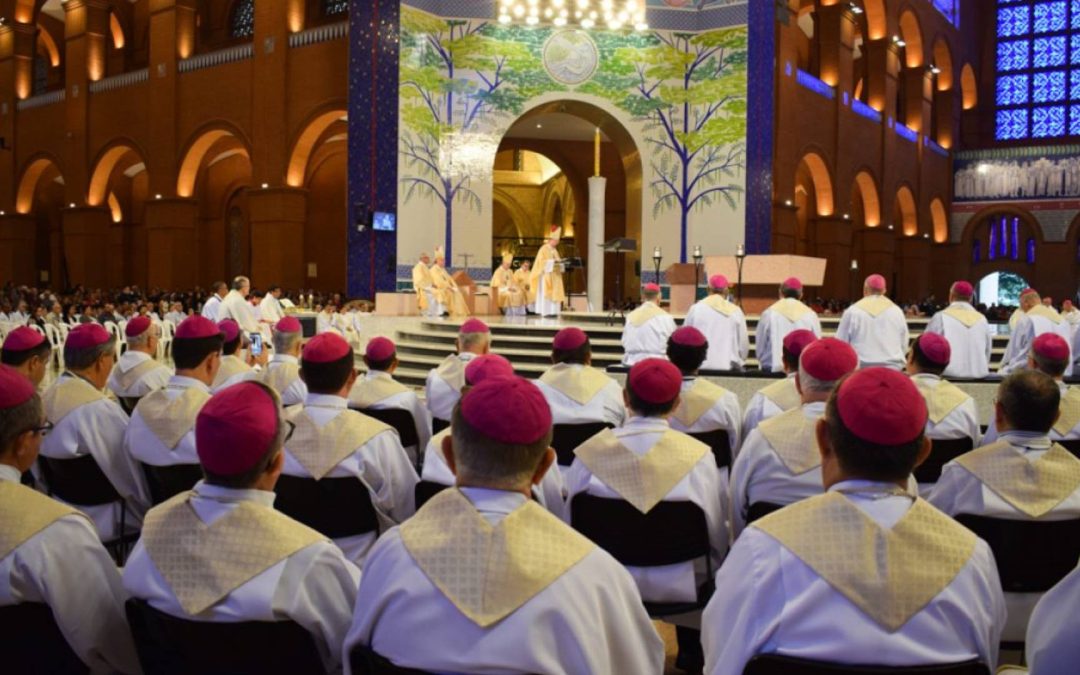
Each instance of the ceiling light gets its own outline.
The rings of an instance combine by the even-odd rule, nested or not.
[[[858,5],[854,2],[849,3],[849,8],[852,13],[856,15],[860,15],[863,14],[863,9]]]

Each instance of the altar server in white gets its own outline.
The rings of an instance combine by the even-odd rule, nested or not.
[[[375,337],[368,342],[365,350],[364,361],[368,369],[365,375],[355,383],[349,396],[349,406],[360,409],[389,410],[395,409],[408,411],[412,415],[419,444],[404,447],[406,452],[415,466],[420,454],[430,441],[432,434],[431,413],[413,390],[394,379],[393,374],[397,367],[398,361],[395,343],[386,337]]]
[[[631,366],[643,360],[651,358],[664,358],[668,339],[677,326],[671,315],[660,307],[661,288],[656,283],[648,283],[642,289],[642,304],[636,309],[626,316],[625,323],[621,339],[624,351],[623,365]]]
[[[299,320],[292,316],[287,316],[274,325],[273,338],[274,354],[260,375],[261,381],[277,391],[286,407],[302,403],[307,395],[307,389],[299,374],[299,362],[303,341],[303,330]]]
[[[70,332],[64,347],[66,369],[43,395],[46,416],[55,429],[42,441],[41,456],[62,460],[91,455],[111,484],[123,499],[127,509],[126,525],[137,527],[150,503],[149,495],[141,469],[122,446],[129,418],[118,405],[104,394],[105,384],[114,364],[115,337],[97,323],[80,324]],[[120,507],[117,503],[98,506],[74,505],[92,517],[104,542],[119,536]]]
[[[1032,344],[1027,369],[1042,372],[1054,380],[1060,392],[1060,414],[1050,430],[1049,436],[1052,441],[1071,441],[1080,439],[1080,387],[1066,385],[1063,380],[1070,356],[1069,346],[1063,338],[1053,333],[1045,333],[1035,339]],[[995,419],[991,419],[988,429],[982,443],[989,445],[996,441],[999,435]]]
[[[125,595],[117,568],[101,544],[92,522],[82,513],[20,484],[21,475],[35,463],[46,428],[42,403],[31,382],[9,366],[0,366],[0,521],[5,525],[0,531],[0,608],[29,602],[47,605],[56,623],[75,656],[94,673],[141,673],[124,612]],[[20,640],[19,629],[5,636],[5,640]]]
[[[755,350],[762,371],[771,372],[783,372],[782,349],[785,336],[790,332],[801,329],[810,330],[817,338],[822,336],[820,321],[816,313],[801,301],[803,290],[803,284],[798,278],[790,277],[782,283],[779,290],[780,299],[764,311],[760,317],[757,325]]]
[[[248,298],[251,288],[250,280],[246,277],[238,276],[232,281],[232,288],[222,301],[216,317],[217,321],[230,318],[236,321],[244,332],[249,333],[258,332],[260,328]]]
[[[1033,289],[1026,289],[1022,294],[1020,300],[1024,314],[1018,319],[1010,337],[1000,370],[1003,375],[1027,368],[1029,354],[1032,344],[1037,337],[1046,333],[1053,333],[1060,336],[1069,344],[1072,336],[1071,324],[1065,320],[1051,307],[1042,305],[1038,292]],[[1072,373],[1072,356],[1065,373],[1066,378]]]
[[[181,618],[203,621],[294,621],[311,634],[328,673],[341,667],[341,648],[353,608],[360,572],[335,545],[323,536],[273,509],[274,489],[286,459],[281,449],[288,430],[277,393],[260,383],[246,382],[224,389],[203,406],[196,420],[196,449],[206,477],[191,491],[180,494],[148,512],[141,538],[124,568],[123,583],[130,596],[145,600],[154,609]],[[197,531],[201,546],[190,546]]]
[[[797,389],[795,381],[799,366],[799,360],[803,349],[817,339],[813,332],[805,329],[800,329],[788,333],[783,339],[782,358],[784,379],[776,381],[755,392],[747,405],[744,415],[742,433],[744,440],[762,421],[801,406],[801,397]]]
[[[349,393],[356,379],[354,352],[344,338],[333,333],[325,333],[312,338],[304,348],[301,364],[301,373],[309,392],[303,405],[286,411],[285,418],[294,425],[293,435],[285,441],[285,463],[283,475],[317,479],[354,478],[364,485],[380,518],[387,526],[402,522],[414,513],[414,491],[418,478],[414,467],[392,427],[347,407]],[[334,539],[349,560],[361,567],[367,554],[377,537],[377,532],[368,532]]]
[[[710,347],[705,335],[696,328],[683,325],[672,334],[667,347],[667,359],[683,373],[679,405],[668,419],[672,429],[689,434],[717,431],[726,431],[728,438],[728,448],[732,461],[740,448],[741,414],[738,398],[734,393],[709,380],[699,377],[698,373]],[[721,469],[726,484],[730,463]]]
[[[172,374],[169,368],[156,360],[161,328],[145,316],[139,316],[130,320],[125,327],[125,336],[128,347],[118,360],[109,377],[107,384],[108,388],[117,398],[137,400],[151,392],[164,387]]]
[[[460,398],[461,389],[464,385],[464,367],[471,359],[489,352],[491,344],[490,328],[480,319],[468,319],[461,325],[456,344],[458,353],[450,355],[437,367],[431,370],[427,376],[425,389],[427,406],[433,418],[433,425],[440,430],[448,425],[454,405]]]
[[[554,424],[608,423],[614,426],[622,425],[626,415],[621,386],[602,371],[591,366],[592,352],[589,336],[578,327],[567,327],[557,333],[552,344],[552,366],[536,381],[550,406]]]
[[[949,307],[933,315],[925,331],[944,335],[952,348],[952,358],[943,375],[949,378],[966,378],[977,379],[986,377],[989,373],[989,361],[992,353],[993,333],[986,317],[976,310],[972,304],[975,289],[968,281],[957,281],[951,286]]]
[[[438,494],[410,520],[382,537],[368,558],[353,622],[345,643],[345,655],[361,646],[401,667],[438,672],[603,673],[654,675],[663,669],[664,647],[644,610],[632,579],[612,557],[529,500],[530,491],[552,467],[555,457],[550,445],[552,420],[548,406],[536,386],[519,378],[490,378],[466,393],[453,415],[452,436],[444,441],[444,451],[457,478],[457,487]],[[346,656],[346,674],[352,672]]]
[[[858,367],[857,355],[848,344],[833,338],[824,338],[810,344],[802,351],[796,385],[800,393],[801,406],[762,422],[747,438],[733,465],[731,476],[732,518],[734,536],[738,537],[748,524],[752,506],[756,504],[784,506],[819,494],[823,491],[821,458],[815,428],[825,414],[826,402],[838,382]]]
[[[715,275],[709,279],[710,295],[693,305],[686,314],[684,325],[699,329],[708,338],[708,353],[702,368],[708,370],[741,370],[745,360],[749,353],[749,342],[745,316],[740,308],[728,300],[729,282],[723,275]]]
[[[860,367],[882,366],[902,370],[906,362],[906,353],[910,342],[907,320],[902,310],[886,296],[886,282],[883,276],[874,274],[866,278],[863,290],[864,298],[843,312],[836,338],[851,344],[859,356]]]

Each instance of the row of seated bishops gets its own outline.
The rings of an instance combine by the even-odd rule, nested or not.
[[[853,345],[861,367],[878,366],[903,369],[911,336],[903,310],[887,297],[887,283],[881,275],[873,274],[864,281],[863,298],[843,312],[836,337]],[[989,376],[994,332],[986,318],[973,305],[975,289],[968,281],[956,281],[951,287],[948,307],[932,316],[925,330],[944,336],[956,354],[943,373],[951,379],[982,379]],[[696,327],[708,336],[710,345],[703,368],[708,371],[741,371],[751,351],[746,319],[740,307],[730,301],[730,282],[721,274],[709,278],[709,295],[689,308],[683,325]],[[1068,317],[1043,304],[1037,291],[1028,287],[1020,295],[1020,306],[1010,322],[1010,339],[999,369],[1003,375],[1025,368],[1032,343],[1044,333],[1061,336],[1071,348],[1065,376],[1071,376],[1076,360],[1080,360],[1080,313],[1074,310]],[[815,311],[802,302],[803,284],[798,278],[788,278],[779,287],[779,299],[762,313],[756,326],[755,349],[760,368],[768,373],[784,371],[782,353],[783,337],[795,330],[810,330],[818,337],[823,336],[820,321]],[[660,286],[648,283],[643,289],[643,304],[627,315],[622,336],[625,366],[647,358],[663,355],[667,341],[676,328],[675,319],[660,306]]]
[[[696,440],[693,426],[731,394],[694,376],[709,348],[703,333],[688,327],[669,338],[668,360],[645,359],[630,371],[617,428],[597,432],[572,449],[568,467],[554,469],[559,395],[583,407],[613,388],[588,366],[588,337],[575,328],[562,331],[553,343],[557,364],[535,385],[515,379],[507,361],[483,353],[461,360],[461,386],[445,430],[418,460],[425,471],[439,461],[456,489],[435,491],[413,516],[421,486],[399,430],[348,408],[353,392],[374,380],[392,380],[394,349],[389,341],[371,341],[364,360],[385,369],[356,388],[353,349],[336,334],[319,335],[303,348],[298,370],[309,391],[302,405],[285,409],[268,383],[250,380],[209,395],[228,332],[198,316],[176,330],[176,378],[140,400],[118,446],[99,447],[100,430],[119,408],[101,392],[113,367],[113,337],[91,326],[74,331],[65,346],[67,371],[39,400],[32,387],[33,357],[21,374],[5,369],[5,409],[26,414],[0,426],[5,474],[0,512],[12,527],[0,546],[1,577],[14,580],[0,607],[44,613],[76,658],[92,667],[134,672],[132,642],[144,669],[155,673],[163,660],[198,659],[200,650],[175,646],[217,623],[289,623],[302,631],[291,656],[309,655],[323,668],[375,672],[386,664],[439,672],[659,672],[663,649],[648,619],[702,611],[702,633],[683,625],[678,632],[686,668],[738,673],[761,654],[887,665],[954,663],[973,658],[992,668],[1010,624],[1032,644],[1049,636],[1027,617],[1038,598],[1076,565],[1075,536],[1057,528],[1040,537],[1058,564],[1003,573],[1005,559],[970,532],[994,534],[994,521],[1072,527],[1078,514],[1078,461],[1050,439],[1050,429],[1065,413],[1059,386],[1037,367],[1068,351],[1048,337],[1035,341],[1027,370],[1002,383],[995,410],[1000,441],[948,462],[928,502],[918,499],[912,471],[933,452],[927,437],[934,405],[912,378],[880,368],[861,369],[853,350],[840,340],[790,339],[799,416],[814,419],[809,439],[803,423],[783,422],[808,442],[801,456],[785,434],[773,445],[764,432],[779,415],[759,423],[739,450],[737,407],[724,442]],[[774,506],[796,503],[736,530],[735,505],[727,495],[756,432],[795,485],[808,472],[818,479],[814,492],[775,498]],[[127,434],[140,418],[170,453],[188,439],[195,460],[152,463],[134,460]],[[948,342],[925,335],[912,351],[911,362],[940,366],[949,360]],[[130,480],[158,486],[157,507],[142,511],[119,476],[126,461]],[[121,582],[101,542],[123,551],[137,537]],[[39,486],[67,503],[55,502],[16,483],[35,464]],[[65,583],[58,557],[74,562],[81,581]],[[187,486],[165,495],[185,478],[164,469],[197,469]],[[479,323],[464,326],[459,342],[489,332]],[[189,662],[179,672],[212,672],[213,663]],[[86,588],[90,563],[100,567],[94,596]],[[48,456],[55,439],[67,439],[68,456]],[[956,487],[938,501],[939,488],[953,472]],[[947,516],[983,518],[966,529]],[[859,557],[869,547],[898,555]],[[417,649],[417,635],[429,636],[429,648]],[[62,537],[44,536],[63,521]],[[69,539],[88,554],[62,548]]]

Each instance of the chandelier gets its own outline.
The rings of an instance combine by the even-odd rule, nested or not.
[[[531,26],[538,25],[542,22],[560,26],[575,24],[585,29],[604,26],[611,30],[620,30],[627,27],[640,31],[648,30],[644,0],[498,0],[498,21],[503,24],[519,21]]]

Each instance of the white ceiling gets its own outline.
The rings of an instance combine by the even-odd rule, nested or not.
[[[42,7],[41,12],[42,12],[62,22],[64,21],[64,11],[60,0],[46,0],[45,4]]]
[[[516,122],[505,134],[505,138],[515,138],[560,141],[593,141],[596,128],[593,124],[579,117],[565,113],[547,113]],[[604,141],[610,140],[602,132],[601,136]]]

